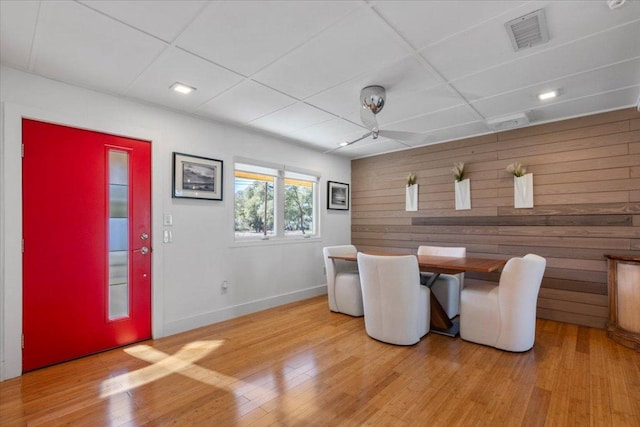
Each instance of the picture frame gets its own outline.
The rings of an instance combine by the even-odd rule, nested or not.
[[[331,181],[328,181],[327,194],[327,209],[336,210],[349,210],[349,202],[350,198],[349,189],[349,184]]]
[[[215,159],[175,152],[173,154],[173,165],[172,198],[180,198],[199,199],[223,201],[223,161]]]

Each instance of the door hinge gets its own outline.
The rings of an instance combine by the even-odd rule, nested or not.
[[[24,144],[21,144],[21,157],[25,158],[24,157],[24,153],[25,151]]]
[[[21,347],[23,350],[25,346],[24,345],[24,334],[22,334],[21,337]]]

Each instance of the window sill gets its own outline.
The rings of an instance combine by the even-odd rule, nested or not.
[[[232,248],[251,247],[255,247],[279,245],[304,244],[309,243],[315,243],[323,241],[320,235],[307,238],[295,237],[272,237],[266,240],[258,239],[234,240],[230,247]]]

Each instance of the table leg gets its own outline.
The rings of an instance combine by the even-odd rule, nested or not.
[[[449,318],[445,310],[432,292],[430,296],[430,306],[431,316],[430,331],[435,333],[453,337],[457,336],[459,332],[459,323],[457,320],[453,321]],[[431,288],[441,274],[439,273],[434,273],[424,285]]]

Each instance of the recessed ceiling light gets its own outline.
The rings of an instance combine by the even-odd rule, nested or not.
[[[539,100],[545,100],[549,99],[554,98],[558,95],[558,92],[554,90],[555,91],[550,91],[542,93],[541,92],[538,96]]]
[[[188,94],[196,89],[178,82],[177,82],[170,86],[170,90],[171,89],[182,94]]]
[[[349,142],[345,142],[347,141],[339,143],[339,146],[342,147],[349,145]]]

